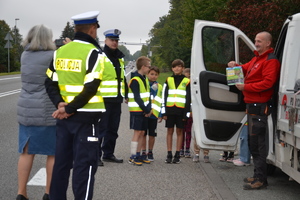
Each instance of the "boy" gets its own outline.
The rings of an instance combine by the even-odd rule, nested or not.
[[[129,160],[129,163],[139,166],[141,166],[143,162],[148,164],[151,162],[145,158],[143,159],[140,155],[141,148],[142,146],[142,142],[143,136],[147,127],[148,119],[152,113],[151,109],[150,94],[150,88],[148,79],[145,76],[148,72],[151,66],[150,64],[151,60],[145,56],[141,56],[136,60],[137,72],[132,73],[132,78],[129,84],[129,92],[128,96],[129,100],[128,104],[130,113],[130,129],[134,129],[134,134],[131,143],[131,156]]]
[[[168,77],[163,87],[163,96],[162,111],[163,119],[166,120],[167,134],[167,149],[168,153],[167,156],[166,163],[180,163],[180,156],[179,154],[182,143],[182,133],[184,126],[184,122],[187,118],[187,115],[190,110],[191,97],[190,88],[190,80],[183,75],[182,74],[184,67],[184,63],[181,59],[177,59],[172,62],[172,67],[173,75],[170,77]],[[172,143],[174,128],[176,124],[176,132],[177,136],[176,147],[176,152],[173,160],[172,149]]]
[[[162,91],[162,85],[157,82],[157,78],[158,78],[160,72],[158,67],[154,66],[152,66],[149,71],[147,76],[149,80],[150,86],[150,94],[152,105],[152,114],[148,119],[148,125],[145,131],[145,133],[143,137],[142,150],[142,159],[145,160],[148,155],[148,160],[150,161],[154,161],[153,152],[152,152],[157,134],[156,130],[157,126],[157,122],[161,122],[162,121],[161,114]],[[148,154],[146,154],[146,145],[147,135],[149,135],[148,148]]]

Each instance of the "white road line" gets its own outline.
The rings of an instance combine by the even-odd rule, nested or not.
[[[0,81],[3,80],[16,79],[21,77],[11,77],[9,78],[0,78]]]
[[[0,97],[2,97],[15,94],[20,92],[22,90],[20,89],[16,89],[18,90],[14,90],[6,92],[0,93]]]
[[[32,178],[27,184],[27,185],[42,186],[46,186],[46,168],[41,168]]]

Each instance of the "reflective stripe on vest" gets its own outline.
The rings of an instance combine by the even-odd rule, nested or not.
[[[171,107],[175,106],[180,108],[184,108],[185,107],[186,99],[186,87],[189,83],[190,80],[189,79],[185,77],[181,82],[177,88],[175,86],[174,77],[168,77],[167,81],[169,89],[168,91],[168,95],[166,105],[167,107]]]
[[[100,91],[102,96],[105,97],[117,97],[118,95],[118,83],[117,76],[115,68],[110,60],[106,57],[105,58],[105,66],[102,80],[100,86]],[[123,59],[119,59],[121,73],[120,76],[121,80],[120,85],[120,92],[121,96],[125,97],[125,88],[124,69],[124,61]]]
[[[159,115],[160,111],[161,113],[162,97],[162,85],[160,84],[158,84],[158,88],[156,96],[153,98],[155,99],[151,98],[152,100],[152,105],[151,103],[153,114],[153,115],[157,117],[158,119]]]
[[[129,87],[131,83],[133,79],[134,80],[138,81],[139,84],[140,96],[143,101],[145,106],[147,106],[149,103],[150,91],[150,87],[148,79],[146,77],[146,89],[143,82],[140,77],[136,76],[130,80]],[[134,99],[134,95],[130,87],[129,88],[128,99],[129,97],[128,103],[129,111],[132,112],[141,112],[143,111],[135,101]]]
[[[65,102],[69,103],[72,102],[75,97],[79,95],[80,92],[82,92],[85,83],[89,83],[95,79],[102,79],[104,57],[103,54],[98,54],[98,58],[90,73],[87,73],[87,68],[89,57],[94,50],[99,51],[92,44],[85,42],[78,42],[75,41],[68,43],[68,45],[63,46],[57,50],[54,54],[54,67],[56,71],[52,73],[52,80],[55,81],[55,76],[57,76],[58,85],[60,90],[60,93]],[[99,88],[97,92],[89,101],[89,102],[76,111],[95,112],[104,112],[105,110],[104,102],[99,90]],[[81,52],[79,53],[73,53],[75,52]]]

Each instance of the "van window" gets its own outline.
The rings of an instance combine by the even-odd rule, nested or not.
[[[226,74],[226,71],[227,63],[232,60],[235,60],[234,37],[234,32],[231,30],[226,29],[222,28],[210,27],[204,27],[202,30],[202,35],[203,53],[204,63],[206,70]]]

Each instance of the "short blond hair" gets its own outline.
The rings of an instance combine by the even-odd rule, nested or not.
[[[139,70],[143,67],[141,66],[146,66],[150,63],[148,62],[151,62],[151,59],[145,56],[143,56],[139,57],[136,61],[136,65],[138,71]]]

